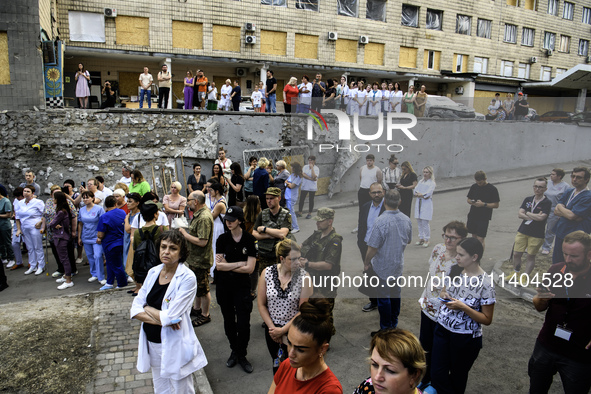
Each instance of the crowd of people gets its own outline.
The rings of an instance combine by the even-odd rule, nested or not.
[[[47,269],[43,249],[43,235],[49,242],[58,267],[53,274],[61,291],[72,287],[84,253],[91,269],[88,281],[101,283],[100,290],[136,286],[128,291],[134,298],[129,316],[142,322],[137,365],[139,372],[152,370],[155,392],[193,392],[191,373],[208,364],[194,329],[210,322],[211,286],[214,282],[229,348],[228,369],[239,365],[248,374],[255,369],[246,357],[250,338],[250,318],[255,300],[265,327],[264,334],[274,375],[268,392],[343,393],[343,388],[324,358],[336,329],[333,317],[338,289],[329,288],[326,279],[340,274],[343,238],[334,227],[336,210],[324,207],[314,211],[314,197],[320,172],[313,155],[305,163],[270,162],[266,157],[251,157],[245,170],[221,148],[209,179],[197,162],[187,180],[187,198],[180,182],[172,182],[169,193],[160,199],[138,169],[122,168],[122,177],[111,190],[100,175],[78,186],[70,179],[51,187],[51,197],[44,203],[37,198],[41,193],[32,171],[26,171],[24,183],[14,190],[12,204],[5,187],[0,185],[0,291],[8,287],[4,267],[15,271],[25,266],[21,252],[23,241],[29,258],[25,275],[40,275]],[[385,169],[379,169],[370,153],[360,171],[358,227],[354,230],[366,274],[381,283],[375,289],[360,289],[370,297],[362,311],[378,310],[380,329],[371,333],[370,356],[370,377],[348,391],[400,393],[465,393],[470,370],[482,347],[483,326],[492,324],[496,295],[491,279],[480,266],[492,210],[499,208],[500,196],[483,171],[476,172],[466,200],[470,207],[466,223],[454,219],[443,227],[443,242],[435,244],[429,260],[429,276],[441,279],[439,286],[430,280],[419,299],[421,318],[419,338],[398,328],[401,288],[388,283],[388,278],[402,276],[405,250],[413,238],[411,211],[413,198],[418,231],[416,246],[426,248],[432,240],[430,225],[436,206],[432,201],[436,186],[433,166],[424,166],[420,181],[408,160],[401,164],[394,154]],[[538,251],[548,255],[555,237],[551,282],[538,287],[533,306],[540,311],[548,311],[529,364],[531,392],[548,392],[554,373],[560,372],[566,393],[590,391],[591,383],[588,369],[591,345],[591,303],[586,295],[591,284],[591,193],[587,187],[591,174],[584,166],[572,170],[572,189],[562,181],[566,171],[555,167],[549,178],[536,178],[532,195],[516,210],[523,221],[515,239],[513,259],[516,275],[520,276],[522,254],[527,253],[526,274],[531,274]],[[295,236],[306,196],[310,204],[306,218],[316,221],[317,231],[298,242]],[[554,227],[545,226],[553,210]]]

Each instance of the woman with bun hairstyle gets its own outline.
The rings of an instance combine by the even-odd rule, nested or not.
[[[490,325],[493,318],[495,299],[495,292],[491,278],[480,266],[480,262],[484,249],[482,243],[475,238],[466,238],[457,245],[457,265],[450,270],[450,284],[441,291],[442,305],[439,312],[434,338],[431,369],[432,385],[439,394],[461,394],[465,392],[469,372],[482,347],[482,325]]]
[[[277,264],[268,267],[263,270],[258,288],[258,308],[265,325],[265,338],[270,355],[274,361],[273,370],[274,375],[279,367],[279,363],[286,359],[288,354],[284,340],[294,319],[298,314],[300,306],[309,299],[312,293],[309,281],[304,281],[305,277],[310,276],[297,264],[301,256],[300,245],[286,238],[277,244],[276,248]]]
[[[330,315],[330,303],[322,298],[313,298],[300,305],[300,314],[294,318],[287,334],[288,359],[281,363],[268,393],[313,394],[317,393],[328,394],[339,394],[343,393],[341,384],[324,361],[324,356],[328,350],[333,328],[332,324],[329,319]]]
[[[360,384],[353,394],[371,394],[375,393],[394,394],[421,394],[417,387],[426,368],[425,353],[418,340],[411,332],[397,328],[378,331],[371,341],[370,348],[370,377]]]

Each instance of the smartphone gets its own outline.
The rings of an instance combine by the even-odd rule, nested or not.
[[[470,201],[474,203],[477,201],[473,199]]]
[[[85,188],[86,187],[86,183],[83,181],[80,182],[81,186]]]
[[[445,303],[450,302],[453,300],[445,298],[438,297],[439,300]]]
[[[182,317],[179,317],[179,318],[171,320],[171,324],[176,324],[181,322],[182,321]]]

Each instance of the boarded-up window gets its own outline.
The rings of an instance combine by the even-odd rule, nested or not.
[[[409,47],[400,47],[399,58],[399,67],[416,68],[417,56],[418,49]]]
[[[295,57],[299,58],[314,59],[318,59],[318,36],[298,34],[295,34]]]
[[[193,49],[203,49],[203,25],[199,23],[172,20],[172,39],[174,48]]]
[[[3,31],[5,32],[0,32],[0,85],[7,85],[11,83],[10,74],[9,60],[8,53],[8,41],[7,32]]]
[[[260,53],[270,55],[285,56],[286,54],[287,32],[280,32],[264,30],[261,30],[261,36]]]
[[[213,25],[213,50],[220,50],[236,52],[240,52],[241,44],[240,40],[241,38],[241,31],[240,27],[234,27],[219,25]]]
[[[376,43],[369,43],[365,45],[365,49],[364,64],[373,65],[377,65],[382,66],[384,63],[384,44]]]
[[[537,1],[535,0],[525,0],[525,9],[530,10],[537,10]]]
[[[335,46],[335,61],[340,62],[357,63],[357,41],[353,40],[338,39]]]
[[[149,46],[150,42],[149,37],[149,18],[126,16],[118,16],[116,19],[116,41],[118,45],[130,45]]]

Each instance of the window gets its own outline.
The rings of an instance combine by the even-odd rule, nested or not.
[[[490,39],[491,37],[491,26],[492,22],[490,20],[480,19],[479,17],[477,27],[477,35],[478,37]]]
[[[487,72],[488,62],[488,58],[476,57],[474,59],[474,72],[479,73],[486,74]]]
[[[287,7],[287,0],[261,0],[261,4],[266,5],[278,6],[283,7]]]
[[[554,50],[556,34],[555,33],[545,32],[544,34],[543,49],[547,49]]]
[[[519,63],[518,73],[518,77],[520,78],[529,79],[530,77],[530,71],[531,67],[530,64],[524,63]]]
[[[470,35],[471,29],[471,18],[470,16],[462,15],[458,14],[456,20],[456,33],[460,34],[469,35]]]
[[[525,0],[524,8],[527,10],[533,10],[537,11],[537,1],[535,0]]]
[[[547,13],[551,15],[557,16],[558,14],[559,0],[548,0],[548,8]]]
[[[296,9],[302,9],[307,10],[314,11],[318,12],[318,0],[296,0]]]
[[[528,46],[532,46],[534,45],[535,31],[536,30],[524,27],[522,31],[522,38],[521,45]]]
[[[418,27],[418,21],[419,7],[414,6],[406,4],[402,4],[402,10],[401,25],[411,27]]]
[[[426,28],[429,29],[438,30],[442,30],[442,19],[443,11],[437,10],[427,9]]]
[[[506,0],[506,4],[510,6],[517,6],[517,0]]]
[[[551,74],[552,68],[550,67],[542,66],[541,69],[541,77],[542,81],[550,81],[551,79]]]
[[[564,4],[563,13],[563,19],[573,20],[574,10],[574,4],[569,2],[565,2]]]
[[[516,43],[516,32],[517,26],[508,24],[505,25],[504,41],[510,43]]]
[[[366,15],[366,19],[374,20],[379,21],[386,22],[386,4],[387,4],[386,0],[367,0]]]
[[[591,24],[591,8],[583,7],[583,10],[582,23],[589,24]]]
[[[589,41],[580,39],[579,42],[578,55],[587,56],[588,56],[589,52]]]
[[[454,61],[455,66],[454,71],[457,72],[467,72],[468,55],[456,54],[454,54],[455,58],[455,63]]]
[[[501,60],[501,75],[507,77],[512,77],[513,71],[513,64],[515,64],[511,61],[507,61],[503,60],[502,62]]]
[[[561,35],[560,40],[560,44],[558,50],[560,52],[569,53],[570,51],[570,38],[569,36]]]
[[[567,69],[561,68],[557,68],[556,72],[556,76],[558,76],[567,71]]]
[[[337,0],[337,11],[338,15],[348,16],[353,17],[358,17],[358,0]]]

